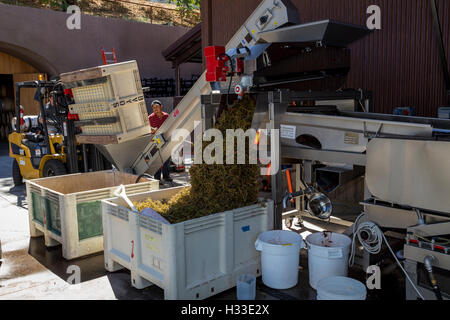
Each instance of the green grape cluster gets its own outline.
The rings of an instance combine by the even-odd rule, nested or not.
[[[139,211],[147,207],[151,208],[159,213],[172,223],[177,223],[216,213],[252,205],[258,202],[258,188],[259,168],[256,164],[234,164],[230,165],[224,164],[201,164],[193,166],[190,170],[191,187],[186,188],[170,199],[163,201],[154,201],[150,199],[134,204]],[[254,100],[248,95],[235,104],[224,109],[214,127],[222,132],[225,138],[227,129],[241,129],[245,131],[251,127],[255,106]],[[223,139],[224,160],[226,164],[226,139]],[[237,159],[237,149],[235,140],[234,153],[236,163]],[[249,163],[248,147],[246,147],[246,163]],[[203,149],[210,143],[203,142]]]

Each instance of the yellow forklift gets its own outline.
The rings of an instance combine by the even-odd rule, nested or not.
[[[112,167],[108,162],[93,145],[80,145],[76,143],[77,123],[78,119],[70,114],[68,107],[72,99],[70,90],[65,90],[58,80],[47,81],[41,80],[37,81],[21,82],[16,83],[16,115],[12,124],[13,132],[8,136],[10,157],[14,159],[12,167],[12,175],[15,186],[23,184],[23,179],[31,179],[61,175],[72,173],[106,170]],[[20,92],[21,88],[36,88],[35,99],[40,103],[40,115],[30,116],[23,116],[23,108],[20,103]],[[45,99],[52,100],[53,104],[44,104]]]

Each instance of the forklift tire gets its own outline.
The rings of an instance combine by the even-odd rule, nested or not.
[[[15,186],[18,186],[23,185],[23,178],[20,172],[20,169],[18,164],[16,160],[14,159],[12,166],[12,175],[13,181]]]
[[[64,175],[68,174],[65,166],[60,160],[52,159],[53,160],[48,160],[45,164],[43,170],[43,177],[47,177]]]

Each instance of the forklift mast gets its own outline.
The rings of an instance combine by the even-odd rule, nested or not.
[[[26,82],[20,82],[16,83],[16,111],[15,109],[16,117],[16,122],[15,131],[20,134],[21,130],[21,114],[20,110],[21,106],[20,101],[20,92],[22,88],[36,88],[36,94],[38,98],[40,107],[40,112],[42,117],[43,123],[44,138],[48,149],[50,145],[47,123],[47,116],[45,111],[45,107],[43,103],[44,98],[46,89],[50,87],[54,83],[46,81],[30,81]]]
[[[77,133],[75,123],[79,119],[70,114],[68,106],[73,100],[70,90],[65,90],[59,81],[54,80],[48,81],[38,80],[40,81],[16,82],[16,119],[15,132],[21,133],[21,113],[20,92],[22,88],[35,88],[37,92],[35,96],[39,102],[40,108],[40,115],[43,121],[43,132],[44,140],[48,150],[50,150],[50,143],[48,125],[48,120],[54,120],[60,132],[64,137],[64,148],[66,156],[66,164],[68,173],[76,173],[80,172],[78,150],[75,134]],[[83,146],[83,168],[84,172],[88,172],[90,167],[93,171],[106,170],[110,166],[105,164],[104,158],[92,144],[88,146]],[[53,98],[54,103],[54,107],[51,111],[45,109],[44,99],[47,94]]]

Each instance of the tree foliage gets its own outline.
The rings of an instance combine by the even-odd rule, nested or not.
[[[199,10],[201,5],[201,0],[169,0],[169,3],[173,3],[176,4],[177,8],[183,11],[189,11],[191,12],[195,10]]]
[[[169,0],[169,3],[174,3],[176,6],[179,14],[182,19],[188,19],[192,20],[193,19],[197,21],[198,22],[200,22],[200,15],[198,14],[198,10],[200,10],[201,2],[201,0]]]
[[[71,5],[75,5],[77,4],[77,0],[41,0],[41,4],[45,4],[50,6],[50,8],[63,11],[66,11],[69,6]]]

